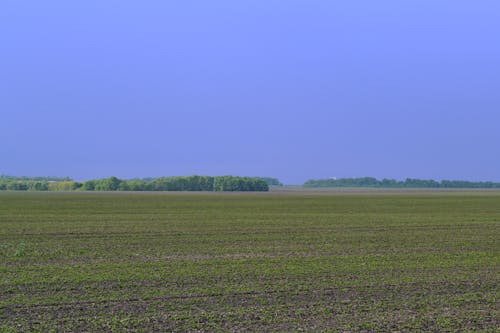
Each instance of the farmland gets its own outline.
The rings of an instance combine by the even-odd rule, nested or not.
[[[55,331],[89,332],[94,331],[296,331],[457,331],[495,332],[499,329],[500,247],[500,191],[463,192],[411,191],[396,193],[381,191],[346,193],[305,193],[299,191],[288,193],[88,193],[0,192],[0,332]]]

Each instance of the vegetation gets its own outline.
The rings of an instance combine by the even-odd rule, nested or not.
[[[304,184],[304,187],[316,188],[323,187],[365,187],[388,188],[500,188],[500,183],[490,182],[480,182],[449,180],[436,181],[434,180],[425,180],[408,178],[404,181],[400,181],[393,179],[385,179],[379,180],[372,177],[364,177],[360,178],[349,178],[309,180]]]
[[[0,181],[43,181],[47,182],[52,181],[71,181],[72,179],[68,177],[63,177],[43,176],[37,176],[33,177],[25,176],[18,176],[0,175]]]
[[[280,179],[268,177],[256,177],[256,178],[261,180],[265,182],[270,186],[283,186],[283,184],[278,180]]]
[[[401,193],[344,194],[208,193],[4,192],[0,194],[0,332],[50,332],[257,331],[444,332],[498,332],[500,314],[498,300],[500,288],[500,225],[499,192]]]
[[[194,176],[170,177],[164,177],[158,178],[125,180],[114,177],[80,182],[68,180],[62,181],[9,180],[0,181],[0,190],[39,191],[73,191],[77,190],[84,191],[269,191],[269,186],[267,182],[272,178],[259,178],[227,176],[218,176],[216,177],[192,175]]]

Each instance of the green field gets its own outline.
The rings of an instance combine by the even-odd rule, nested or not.
[[[0,192],[0,332],[55,331],[59,332],[182,331],[315,331],[387,332],[424,331],[443,332],[472,331],[495,332],[500,329],[498,297],[500,288],[500,192],[438,192],[298,193],[29,193]]]

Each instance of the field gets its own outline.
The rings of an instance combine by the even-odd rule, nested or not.
[[[397,332],[422,331],[445,332],[470,331],[495,332],[500,329],[498,297],[500,286],[500,192],[436,192],[304,193],[286,193],[20,193],[0,192],[0,332],[18,332],[225,331],[306,331]]]

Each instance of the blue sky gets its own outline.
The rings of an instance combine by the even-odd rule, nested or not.
[[[293,185],[311,178],[373,176],[377,177],[485,180],[500,180],[500,1],[367,1],[256,1],[25,1],[3,0],[0,12],[0,174],[69,176],[79,180],[114,175],[123,178],[191,174],[220,175],[224,174],[273,176]]]

